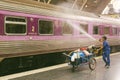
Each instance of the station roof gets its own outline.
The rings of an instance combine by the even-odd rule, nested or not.
[[[101,14],[105,8],[106,6],[111,0],[32,0],[35,1],[41,2],[48,3],[60,6],[71,8],[78,9],[84,11],[91,12],[97,14]]]
[[[103,15],[104,13],[106,17],[106,14],[111,17],[112,16],[113,18],[117,18],[115,17],[119,18],[120,16],[120,15],[118,12],[117,15],[114,11],[114,7],[116,9],[116,6],[120,6],[116,4],[118,3],[119,5],[120,0],[1,0],[4,1],[16,1],[26,3],[33,5],[43,6],[41,4],[41,2],[47,4],[48,4],[49,7],[49,4],[55,5],[59,7],[59,6],[68,9],[66,8],[73,10],[71,9],[80,11],[84,12],[82,11],[93,13],[98,16],[102,14]],[[112,6],[108,4],[112,4],[113,7],[109,7]],[[108,15],[109,13],[111,14],[112,12],[112,15]],[[34,4],[34,3],[38,3],[39,4]],[[117,10],[118,11],[120,12],[120,10]],[[53,8],[55,7],[54,5]],[[120,7],[118,8],[120,9]],[[114,14],[116,15],[113,15]]]
[[[42,2],[44,3],[56,5],[64,7],[71,8],[84,11],[91,12],[97,14],[101,14],[105,8],[106,6],[111,0],[27,0],[29,2],[29,1],[33,1]],[[7,0],[10,1],[18,1],[16,0]],[[24,2],[25,1],[27,1],[25,0],[20,0]]]

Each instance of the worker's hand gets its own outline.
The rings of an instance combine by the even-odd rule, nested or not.
[[[94,53],[97,54],[99,53],[99,49],[96,49]]]

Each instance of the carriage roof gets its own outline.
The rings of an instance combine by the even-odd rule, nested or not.
[[[110,19],[112,20],[100,18],[94,14],[92,13],[82,11],[70,9],[68,8],[57,6],[49,4],[38,2],[30,0],[1,0],[0,3],[0,9],[3,10],[7,10],[17,12],[21,12],[31,14],[42,15],[56,17],[61,18],[72,19],[77,20],[81,20],[91,22],[105,23],[108,24],[120,25],[119,21],[115,19]]]

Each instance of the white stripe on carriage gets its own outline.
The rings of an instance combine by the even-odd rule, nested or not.
[[[65,64],[61,64],[49,67],[38,69],[24,72],[13,74],[1,77],[0,76],[0,80],[7,80],[11,79],[25,76],[38,73],[47,71],[56,69],[68,66],[68,63],[63,63]],[[120,52],[115,53],[111,54],[111,56],[118,55],[120,55]],[[96,57],[96,59],[99,59],[103,57],[101,55],[100,57]]]

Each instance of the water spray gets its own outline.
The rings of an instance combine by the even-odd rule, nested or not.
[[[73,28],[74,28],[82,33],[89,38],[95,41],[96,39],[89,34],[83,29],[81,25],[80,26],[74,23],[72,23],[72,22],[67,20],[67,23]]]

